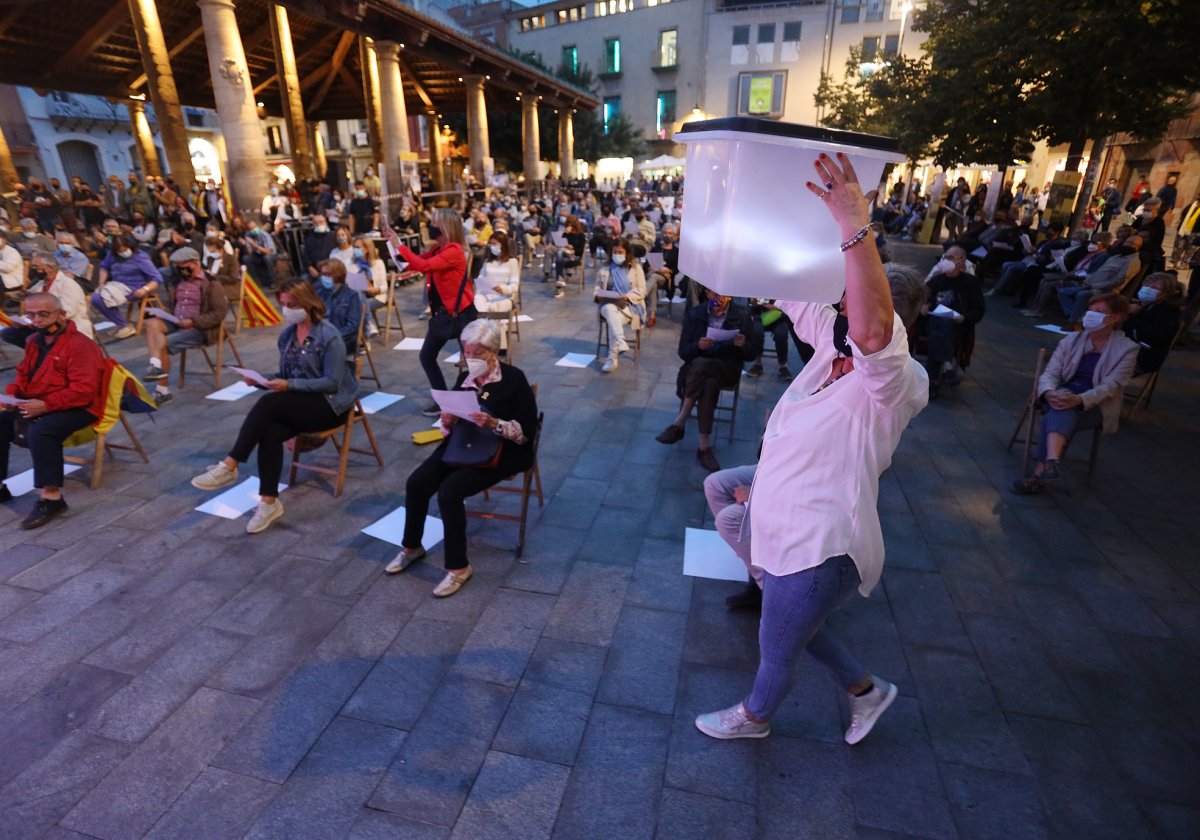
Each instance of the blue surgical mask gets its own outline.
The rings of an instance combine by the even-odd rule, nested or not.
[[[1085,331],[1091,331],[1103,328],[1106,316],[1105,313],[1093,310],[1089,310],[1084,313],[1082,320],[1082,326]]]
[[[334,287],[334,282],[332,277],[327,275],[323,275],[318,279],[322,287],[327,290],[332,290]]]
[[[353,250],[353,255],[355,258],[362,259],[364,256],[363,248],[359,247],[354,247]]]
[[[1138,290],[1137,296],[1140,303],[1147,305],[1154,303],[1159,297],[1159,290],[1151,287],[1143,287]]]
[[[60,243],[56,246],[58,251],[63,254],[70,254],[72,250],[72,246],[66,243]]]

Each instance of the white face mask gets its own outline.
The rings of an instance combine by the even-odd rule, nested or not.
[[[624,254],[613,254],[611,258],[612,264],[616,266],[623,266],[625,258]]]
[[[954,261],[947,258],[942,258],[935,267],[936,273],[947,274],[955,270],[957,264]]]
[[[488,366],[488,362],[484,359],[468,358],[466,362],[469,377],[473,379],[478,379],[486,374]]]
[[[1082,325],[1085,331],[1093,331],[1103,327],[1105,322],[1106,317],[1105,313],[1089,310],[1084,313],[1082,320]]]
[[[1095,253],[1099,248],[1099,243],[1092,242],[1087,245],[1087,249],[1089,253]]]
[[[502,246],[496,244],[492,244],[488,246],[491,254],[495,256],[500,256],[502,252]]]
[[[295,325],[304,321],[307,316],[307,312],[302,308],[284,306],[282,309],[282,319],[285,324],[290,325]]]

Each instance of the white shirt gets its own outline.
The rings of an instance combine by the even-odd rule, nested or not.
[[[0,281],[5,289],[12,290],[19,289],[24,281],[25,277],[25,271],[24,262],[19,251],[10,244],[0,249]]]
[[[132,234],[138,241],[144,244],[148,244],[155,240],[157,234],[155,225],[147,221],[145,224],[133,227]]]
[[[493,259],[485,262],[480,277],[476,280],[477,298],[482,298],[488,302],[494,302],[512,299],[519,287],[520,273],[519,264],[515,257],[503,262]]]
[[[790,385],[770,415],[749,505],[752,563],[779,577],[821,565],[829,558],[845,554],[853,558],[861,579],[860,592],[866,597],[880,579],[885,551],[877,509],[879,476],[890,466],[892,455],[908,422],[928,403],[928,376],[908,352],[907,335],[899,316],[895,316],[891,341],[883,350],[865,357],[850,339],[855,369],[819,392],[837,355],[832,337],[836,312],[829,305],[779,301],[775,304],[792,320],[798,338],[814,347],[815,354]]]
[[[340,261],[346,266],[348,272],[357,270],[354,260],[354,253],[352,247],[348,246],[344,248],[336,247],[330,251],[329,258]]]
[[[68,319],[74,322],[78,331],[89,337],[94,339],[94,330],[89,316],[87,300],[82,288],[75,279],[60,270],[50,284],[49,292],[58,298]],[[46,291],[44,281],[30,285],[29,293]]]

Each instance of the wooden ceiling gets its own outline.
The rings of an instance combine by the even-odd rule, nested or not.
[[[519,110],[518,92],[541,96],[544,106],[595,109],[599,102],[590,94],[543,73],[449,25],[419,13],[397,0],[286,0],[307,119],[318,120],[364,118],[359,41],[361,35],[400,42],[407,112],[463,113],[466,106],[462,76],[469,73],[491,76],[485,87],[489,111]],[[127,0],[0,0],[0,82],[49,90],[96,94],[116,98],[146,92],[146,83]],[[194,0],[157,0],[157,7],[181,103],[212,109],[214,101],[199,7]],[[269,114],[281,115],[273,47],[268,19],[269,0],[236,0],[235,11],[255,95]]]

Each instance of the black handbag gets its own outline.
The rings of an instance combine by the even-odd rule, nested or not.
[[[431,321],[444,321],[449,323],[449,339],[459,339],[463,328],[468,324],[477,319],[478,313],[472,302],[456,314],[452,315],[445,306],[445,301],[440,309],[431,315]],[[454,302],[457,304],[461,299],[467,283],[470,278],[470,272],[469,268],[465,272]]]
[[[503,439],[492,430],[480,427],[469,421],[458,420],[453,426],[441,459],[446,466],[459,467],[494,468],[498,466],[503,449]]]

